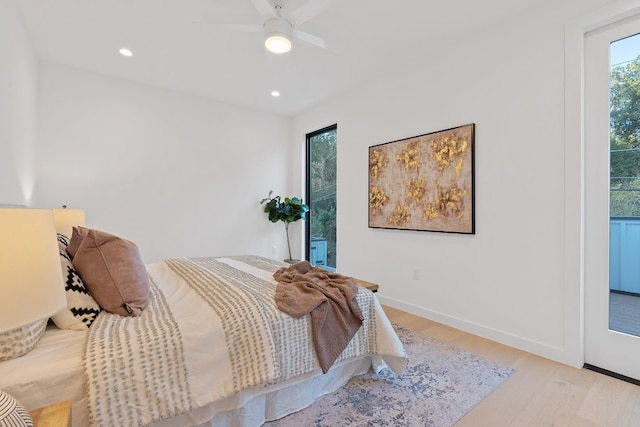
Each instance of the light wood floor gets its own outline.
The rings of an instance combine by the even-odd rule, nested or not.
[[[588,370],[575,368],[528,353],[386,306],[385,310],[392,322],[472,352],[512,368],[517,371],[491,394],[457,423],[455,427],[570,426],[591,427],[596,426],[619,427],[640,427],[640,387],[623,381]]]

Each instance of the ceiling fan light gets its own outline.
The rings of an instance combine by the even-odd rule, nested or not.
[[[291,38],[292,32],[292,27],[291,23],[281,18],[275,18],[266,21],[264,25],[265,35],[265,47],[271,52],[279,54],[288,52],[292,46]]]
[[[285,34],[279,33],[272,33],[268,34],[265,40],[265,47],[271,52],[278,54],[289,52],[291,50],[292,44],[289,38]]]

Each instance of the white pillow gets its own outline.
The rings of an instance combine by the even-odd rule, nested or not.
[[[48,319],[45,319],[7,331],[0,334],[0,361],[13,359],[21,356],[29,352],[35,345],[45,332]]]

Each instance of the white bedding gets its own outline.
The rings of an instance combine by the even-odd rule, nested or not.
[[[378,351],[374,355],[359,351],[357,357],[341,358],[327,374],[323,375],[318,367],[310,372],[266,386],[261,384],[238,392],[229,393],[213,384],[214,379],[232,373],[227,360],[225,347],[218,344],[225,341],[224,335],[214,322],[203,325],[201,318],[193,315],[194,308],[202,304],[201,297],[181,284],[181,279],[164,262],[147,265],[152,279],[158,286],[182,329],[197,331],[198,340],[185,342],[185,357],[189,365],[200,366],[199,370],[190,372],[189,379],[194,409],[186,413],[152,423],[153,427],[194,425],[257,427],[266,421],[279,418],[308,406],[319,396],[333,391],[345,384],[351,377],[388,364],[393,370],[402,371],[406,363],[404,349],[375,297],[370,311],[375,327],[369,331],[378,338]],[[51,327],[33,351],[24,357],[0,363],[0,388],[15,396],[29,409],[62,400],[73,400],[73,427],[83,427],[88,425],[85,376],[82,360],[88,334],[76,331],[64,331]],[[271,273],[241,259],[224,258],[216,260],[261,280],[273,281]],[[206,381],[200,381],[207,373],[207,365],[212,367]]]
[[[72,427],[83,427],[89,425],[82,359],[87,333],[68,330],[60,330],[52,324],[34,350],[23,357],[0,363],[0,388],[19,399],[29,411],[34,409],[64,400],[72,400]],[[335,391],[347,382],[353,376],[366,373],[371,367],[370,359],[365,357],[338,364],[324,376],[321,372],[264,389],[259,388],[245,391],[228,398],[171,419],[154,423],[153,427],[179,427],[192,425],[211,426],[258,426],[267,421],[274,420],[308,406],[319,396]]]
[[[72,330],[61,330],[51,323],[42,338],[31,352],[21,357],[0,363],[0,388],[15,397],[29,410],[34,409],[61,401],[68,400],[73,401],[72,414],[74,427],[80,427],[88,425],[85,398],[86,393],[84,382],[84,371],[82,360],[86,342],[87,332]]]

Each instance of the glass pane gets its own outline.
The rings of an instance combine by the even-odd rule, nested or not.
[[[630,334],[640,336],[640,194],[640,36],[636,35],[611,43],[610,96],[610,246],[609,250],[610,268],[609,329]]]
[[[308,218],[310,236],[308,240],[309,248],[309,260],[311,264],[326,267],[334,271],[336,267],[336,221],[337,205],[336,201],[337,145],[337,129],[334,127],[320,133],[312,135],[308,140],[309,160],[308,170],[309,174],[308,180],[309,188],[308,202],[310,209]]]

